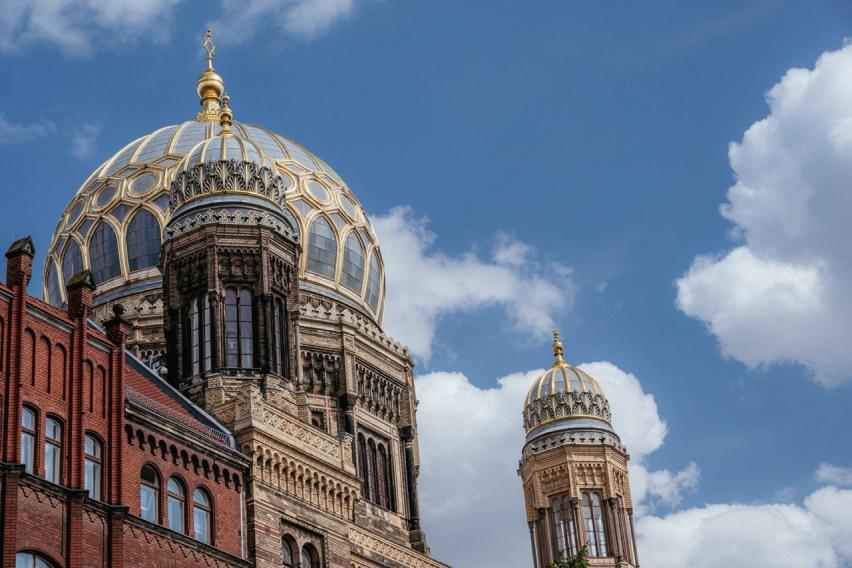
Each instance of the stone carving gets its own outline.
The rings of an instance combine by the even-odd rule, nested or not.
[[[290,223],[266,211],[262,212],[246,208],[233,207],[220,209],[209,208],[194,214],[182,216],[169,222],[164,232],[165,238],[169,239],[204,225],[219,224],[258,226],[268,227],[294,242],[298,242],[299,236]]]
[[[590,392],[583,392],[571,391],[569,392],[559,392],[533,400],[527,405],[524,411],[524,427],[528,432],[541,424],[560,418],[581,417],[595,417],[600,418],[607,422],[611,421],[611,413],[608,400],[604,396]]]
[[[393,423],[398,422],[400,415],[400,401],[403,395],[403,386],[389,377],[374,370],[360,363],[356,363],[357,385],[359,397],[358,404],[370,412],[383,419]]]
[[[340,381],[342,360],[340,354],[334,354],[303,350],[301,356],[303,371],[303,386],[306,391],[313,394],[330,395],[338,391],[340,387]]]
[[[245,280],[253,281],[257,279],[260,261],[257,249],[235,248],[226,248],[222,247],[217,252],[219,276],[224,279]]]
[[[447,568],[443,564],[423,555],[375,536],[357,527],[349,526],[349,538],[353,545],[362,547],[366,553],[360,554],[369,559],[369,552],[373,553],[409,568]]]
[[[574,430],[569,432],[558,432],[537,439],[533,442],[526,445],[523,451],[523,457],[526,458],[532,455],[557,447],[567,445],[604,445],[611,446],[625,453],[626,449],[621,443],[617,436],[611,433],[601,431],[589,430]]]
[[[280,175],[268,168],[251,162],[231,160],[221,160],[219,161],[202,163],[177,176],[170,186],[170,209],[173,213],[185,203],[193,198],[213,193],[237,192],[252,193],[263,196],[277,203],[283,202],[286,185]]]
[[[358,329],[367,337],[396,354],[408,358],[408,349],[392,338],[384,334],[378,326],[359,312],[344,305],[328,299],[302,292],[300,296],[300,316],[304,318],[347,324]]]

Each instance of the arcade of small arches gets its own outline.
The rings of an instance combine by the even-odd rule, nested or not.
[[[357,491],[329,477],[323,473],[274,451],[258,446],[253,457],[255,469],[254,476],[261,481],[267,483],[309,503],[315,505],[343,518],[350,518],[355,503],[359,497]]]

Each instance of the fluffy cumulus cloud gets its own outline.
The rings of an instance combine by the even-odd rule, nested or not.
[[[803,566],[818,568],[832,568],[851,565],[852,557],[852,491],[829,486],[819,489],[807,497],[801,505],[712,505],[675,512],[663,517],[647,516],[638,519],[637,528],[641,564],[657,568],[740,566],[752,566],[756,568],[797,568]]]
[[[255,34],[258,30],[273,26],[290,36],[305,40],[313,39],[326,33],[337,23],[351,16],[360,2],[353,0],[222,0],[221,5],[222,16],[213,24],[214,28],[222,32],[221,37],[226,41],[234,43],[242,42]]]
[[[531,383],[544,370],[535,370],[506,376],[498,380],[493,388],[478,388],[460,373],[435,372],[417,378],[419,436],[421,447],[421,499],[427,534],[437,556],[455,565],[475,568],[489,566],[527,566],[531,564],[521,485],[516,472],[524,437],[521,418],[522,402]],[[644,391],[638,379],[608,362],[585,364],[582,368],[597,378],[611,401],[614,427],[631,453],[631,483],[637,507],[644,511],[658,503],[677,504],[682,491],[691,490],[698,481],[698,468],[692,463],[679,472],[652,471],[646,466],[648,456],[662,445],[667,431],[666,425],[659,415],[654,397]]]
[[[852,487],[852,467],[844,467],[822,462],[818,467],[814,475],[815,480],[819,482],[839,486]]]
[[[770,113],[748,129],[740,142],[731,144],[728,157],[736,179],[720,212],[732,225],[732,236],[740,242],[730,251],[697,257],[688,272],[677,282],[677,305],[685,314],[704,321],[719,343],[723,353],[753,367],[791,361],[807,368],[817,380],[829,386],[852,380],[852,326],[852,299],[847,291],[852,285],[852,225],[848,220],[852,212],[852,75],[852,45],[821,55],[813,69],[792,69],[765,95]]]
[[[4,0],[0,14],[0,51],[15,53],[37,44],[54,45],[70,56],[89,55],[99,47],[144,39],[160,42],[168,39],[175,6],[185,0]],[[222,15],[213,24],[224,41],[239,42],[251,37],[258,31],[270,25],[289,36],[309,40],[324,34],[338,22],[352,15],[356,8],[357,0],[221,0],[217,12]]]
[[[97,139],[100,133],[100,125],[91,123],[83,123],[71,131],[71,152],[73,156],[79,159],[87,159],[92,157],[96,148]]]
[[[4,0],[0,16],[0,51],[16,52],[35,44],[51,44],[72,55],[90,54],[99,42],[120,43],[146,38],[156,40],[164,40],[172,7],[180,0]]]
[[[22,123],[10,121],[3,113],[0,113],[0,144],[15,144],[35,141],[44,137],[56,130],[55,126],[52,122],[45,120],[29,123]]]
[[[385,215],[372,218],[381,244],[387,280],[387,300],[385,327],[388,332],[404,341],[415,354],[427,359],[431,353],[436,326],[443,315],[496,306],[504,308],[515,328],[528,333],[543,335],[553,326],[555,314],[571,306],[574,295],[570,269],[552,265],[546,271],[534,261],[534,251],[528,246],[501,234],[494,239],[492,256],[484,258],[473,252],[452,257],[434,249],[435,235],[428,230],[425,219],[417,218],[409,208],[395,208]]]

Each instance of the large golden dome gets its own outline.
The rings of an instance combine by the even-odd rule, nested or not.
[[[94,301],[97,306],[133,296],[141,311],[161,310],[155,292],[162,286],[158,263],[164,228],[170,219],[169,186],[182,171],[220,151],[219,158],[252,162],[280,174],[284,197],[279,205],[298,234],[294,236],[303,248],[300,271],[303,289],[333,298],[354,308],[381,325],[384,299],[384,269],[374,230],[352,191],[327,164],[293,140],[256,125],[232,122],[230,108],[220,109],[220,101],[227,101],[222,80],[211,64],[216,50],[209,33],[204,46],[208,50],[207,65],[196,85],[202,107],[195,120],[160,128],[127,144],[95,170],[81,186],[61,216],[50,245],[43,272],[44,297],[56,306],[66,302],[65,285],[78,270],[90,268],[97,286]],[[221,138],[220,116],[224,116],[231,131]]]

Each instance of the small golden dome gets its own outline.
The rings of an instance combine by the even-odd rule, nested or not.
[[[555,360],[551,367],[533,382],[525,399],[524,420],[525,430],[529,433],[547,424],[560,420],[589,419],[602,421],[609,425],[611,417],[609,403],[599,383],[587,373],[572,366],[564,360],[564,348],[557,330],[553,330],[553,351]]]

